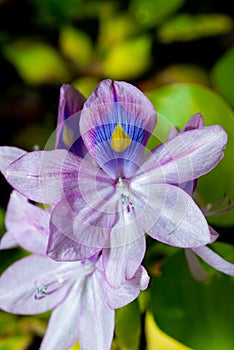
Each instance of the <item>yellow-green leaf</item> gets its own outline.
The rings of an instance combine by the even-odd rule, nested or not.
[[[185,64],[173,64],[171,65],[166,67],[158,73],[155,77],[152,82],[153,83],[157,86],[168,84],[184,82],[190,82],[197,83],[205,85],[209,85],[209,81],[208,74],[200,67],[195,65]]]
[[[172,14],[182,6],[185,0],[172,0],[168,1],[162,0],[131,0],[130,8],[139,23],[146,26],[155,26],[165,20],[168,16]]]
[[[19,74],[27,83],[32,84],[40,84],[61,83],[69,79],[69,73],[65,64],[62,58],[56,50],[52,47],[45,43],[39,42],[34,42],[26,40],[21,40],[9,44],[2,49],[7,59],[14,65],[17,70]]]
[[[140,313],[139,306],[137,300],[121,308],[116,310],[116,317],[115,330],[116,340],[120,346],[121,349],[129,349],[133,350],[138,349],[141,331]]]
[[[137,78],[147,70],[151,61],[151,37],[146,36],[139,37],[127,40],[116,45],[109,50],[103,62],[103,68],[105,76],[109,77],[113,79],[130,79]]]
[[[189,348],[178,341],[174,339],[165,333],[157,326],[151,313],[148,312],[146,315],[145,326],[145,330],[147,346],[147,349],[152,350],[188,350],[191,348]]]
[[[87,98],[88,98],[93,91],[95,89],[99,82],[99,80],[95,78],[91,77],[82,77],[78,79],[77,79],[71,84],[78,90]]]
[[[67,57],[79,65],[86,65],[90,63],[93,57],[93,52],[92,43],[90,37],[86,34],[75,28],[70,26],[61,29],[59,41],[60,43],[61,52]]]
[[[103,48],[107,49],[114,45],[121,42],[126,39],[139,32],[139,27],[136,21],[131,17],[129,13],[123,13],[118,15],[108,16],[103,15],[100,20],[99,45]]]
[[[16,336],[8,338],[0,339],[0,350],[27,350],[32,341],[32,340],[31,336],[27,336],[26,335],[22,336]]]
[[[204,37],[220,35],[229,33],[233,27],[233,23],[232,18],[226,15],[222,14],[206,14],[198,15],[194,16],[189,14],[181,14],[165,23],[159,28],[158,32],[158,36],[161,42],[166,43],[170,43],[176,41],[189,41],[197,39]]]

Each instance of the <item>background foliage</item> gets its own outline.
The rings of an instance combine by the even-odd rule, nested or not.
[[[229,133],[229,140],[224,159],[216,169],[198,182],[199,204],[204,205],[222,200],[225,193],[230,202],[234,197],[234,92],[233,88],[234,74],[234,7],[231,0],[206,0],[143,0],[115,1],[87,0],[0,0],[0,122],[0,145],[12,145],[31,150],[35,147],[43,148],[55,126],[60,84],[72,83],[87,97],[101,79],[109,78],[131,82],[146,93],[159,113],[159,123],[150,142],[150,147],[166,139],[171,124],[181,128],[194,113],[200,112],[204,115],[206,125],[220,123]],[[215,350],[231,350],[234,339],[232,327],[234,311],[233,298],[234,280],[205,266],[211,278],[202,284],[193,280],[189,274],[182,250],[165,246],[148,239],[148,251],[144,262],[152,277],[150,289],[141,295],[138,301],[118,311],[116,317],[116,336],[113,343],[113,349],[165,349],[169,350],[194,348],[200,350],[211,348]],[[21,349],[37,349],[46,327],[48,315],[37,317],[20,317],[0,312],[0,350]],[[212,248],[221,252],[224,257],[234,262],[233,238],[234,214],[230,213],[208,217],[220,234],[219,242]],[[4,233],[4,214],[11,189],[1,176],[0,221],[0,233]],[[1,252],[0,271],[25,254],[19,248]],[[77,343],[73,349],[79,349]]]

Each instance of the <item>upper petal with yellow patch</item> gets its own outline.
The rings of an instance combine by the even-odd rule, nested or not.
[[[85,103],[81,114],[80,125],[81,135],[88,150],[95,159],[101,168],[103,168],[114,180],[120,176],[127,178],[131,177],[136,169],[141,158],[150,135],[154,129],[156,122],[156,113],[154,108],[150,101],[146,98],[142,92],[135,87],[125,82],[114,82],[110,80],[103,80]]]

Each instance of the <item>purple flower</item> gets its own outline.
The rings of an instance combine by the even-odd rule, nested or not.
[[[144,256],[145,250],[145,232],[157,240],[179,247],[200,247],[212,241],[208,225],[201,211],[189,195],[180,186],[205,174],[214,168],[222,158],[227,139],[225,131],[219,126],[202,127],[182,133],[143,156],[148,139],[156,124],[156,113],[151,103],[138,89],[127,83],[106,80],[101,83],[84,104],[81,112],[72,115],[76,120],[78,129],[86,148],[86,154],[79,157],[74,149],[70,152],[65,150],[37,151],[24,155],[7,168],[6,177],[15,189],[32,200],[53,205],[50,221],[50,234],[48,248],[48,255],[57,260],[81,260],[98,253],[102,250],[103,262],[106,276],[110,284],[118,288],[126,279],[130,279],[136,272]],[[67,128],[62,126],[58,134],[67,140],[66,136],[72,131],[67,123]],[[67,96],[72,100],[76,96],[67,89]],[[68,124],[64,110],[60,103],[60,113],[64,114],[63,118]],[[67,116],[74,112],[76,107]]]
[[[18,314],[35,314],[54,309],[50,318],[48,327],[40,349],[68,349],[79,339],[81,349],[110,349],[114,328],[114,310],[130,302],[137,297],[141,289],[147,288],[149,278],[144,268],[140,266],[132,279],[128,280],[118,289],[112,288],[105,280],[102,261],[102,257],[97,255],[80,262],[56,262],[45,255],[45,251],[48,237],[49,218],[47,212],[31,204],[23,197],[16,192],[13,192],[8,206],[6,223],[8,230],[7,236],[12,236],[17,243],[34,254],[19,261],[10,266],[2,275],[0,281],[0,307],[6,311]]]

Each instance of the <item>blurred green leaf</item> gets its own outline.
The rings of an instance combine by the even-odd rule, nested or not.
[[[39,123],[32,123],[21,129],[14,135],[12,141],[15,145],[19,147],[30,151],[38,148],[39,149],[43,149],[47,142],[53,130],[48,127],[48,126],[41,124],[40,126]]]
[[[215,36],[229,33],[233,27],[233,23],[232,18],[226,15],[222,14],[206,14],[198,15],[194,16],[189,14],[182,14],[177,16],[169,21],[165,23],[159,28],[158,33],[159,40],[164,43],[170,43],[176,41],[189,41],[198,39],[209,36]]]
[[[217,94],[211,90],[203,86],[190,83],[184,84],[176,84],[168,85],[152,91],[147,94],[153,104],[158,112],[159,120],[152,137],[150,141],[151,148],[158,138],[162,142],[166,140],[168,133],[172,126],[177,126],[180,130],[192,116],[197,113],[202,113],[205,120],[205,125],[219,124],[224,127],[228,134],[228,143],[225,152],[224,158],[218,166],[208,174],[199,178],[197,190],[203,196],[206,203],[213,203],[223,199],[225,192],[230,199],[234,198],[234,165],[233,161],[234,155],[234,113],[226,102]],[[215,216],[209,216],[209,221],[216,224],[229,225],[234,223],[234,217],[233,212],[231,212]]]
[[[111,16],[105,16],[105,15],[100,18],[99,43],[100,47],[106,49],[111,47],[134,35],[139,32],[139,27],[137,23],[132,16],[128,13],[122,13],[117,15],[115,14]]]
[[[59,54],[54,48],[50,46],[45,43],[39,42],[33,42],[26,40],[19,40],[8,45],[3,48],[3,51],[6,57],[15,67],[20,75],[27,83],[32,84],[39,84],[60,83],[66,81],[69,77],[69,73],[65,64],[62,58]]]
[[[37,21],[42,25],[54,26],[55,25],[59,26],[70,19],[75,18],[79,12],[80,8],[83,3],[83,0],[68,0],[64,1],[52,0],[29,0],[37,11]]]
[[[78,79],[77,79],[71,84],[78,90],[87,98],[90,96],[93,91],[97,86],[99,82],[99,80],[95,78],[91,77],[82,77]]]
[[[20,336],[15,336],[8,338],[4,339],[0,339],[0,350],[27,350],[32,341],[32,340],[31,336],[23,335],[18,335]]]
[[[10,314],[2,311],[0,311],[0,339],[9,335],[15,332],[16,332],[18,317],[15,315]]]
[[[143,1],[139,0],[131,0],[130,8],[139,23],[143,25],[150,26],[156,26],[164,21],[167,17],[175,12],[184,4],[185,0],[172,0],[168,1],[162,0],[147,0]]]
[[[149,236],[146,237],[147,247],[146,252],[144,258],[144,266],[147,266],[148,271],[151,276],[160,275],[161,273],[161,265],[165,258],[171,255],[176,253],[180,248],[174,247],[157,241],[153,239]],[[140,296],[140,298],[142,294],[141,292]]]
[[[12,350],[19,349],[26,350],[33,341],[35,337],[41,338],[45,333],[48,320],[48,313],[49,312],[34,316],[21,316],[15,315],[5,312],[0,312],[0,350]]]
[[[59,41],[60,43],[61,52],[68,58],[79,65],[85,65],[90,64],[93,58],[93,52],[92,43],[90,38],[86,33],[82,32],[71,26],[68,26],[61,29]]]
[[[121,350],[129,349],[130,350],[138,350],[139,345],[141,330],[140,309],[137,300],[136,300],[126,306],[116,310],[116,315],[115,330],[116,340],[120,346]]]
[[[137,78],[146,71],[150,64],[151,58],[151,45],[152,39],[148,36],[141,36],[136,38],[127,40],[116,45],[110,49],[107,53],[106,57],[103,62],[103,68],[105,76],[114,79],[126,79],[124,80],[130,79]]]
[[[173,64],[171,65],[166,67],[159,72],[155,78],[154,81],[157,85],[162,85],[176,83],[184,82],[188,82],[199,83],[205,85],[209,85],[209,79],[208,75],[205,71],[205,70],[198,66],[186,64]]]
[[[22,249],[20,248],[12,248],[14,249],[10,249],[2,250],[0,252],[0,274],[12,264],[22,258],[28,255],[28,253]]]
[[[233,87],[234,75],[234,48],[232,48],[224,54],[224,56],[219,59],[216,63],[212,71],[212,79],[214,84],[216,88],[227,100],[234,108],[234,91]]]
[[[231,350],[233,346],[234,340],[233,326],[234,322],[234,278],[217,272],[216,274],[212,275],[208,281],[201,283],[197,282],[190,276],[183,250],[182,251],[168,258],[162,268],[162,276],[154,278],[152,282],[152,310],[155,319],[160,328],[171,336],[196,350],[205,350],[209,349],[216,350]]]
[[[29,334],[36,335],[40,337],[43,337],[47,327],[47,320],[38,318],[37,316],[24,316],[26,317],[21,317],[18,322],[18,328],[20,333],[23,334]]]
[[[5,232],[5,212],[3,208],[0,208],[0,239],[1,237]]]

